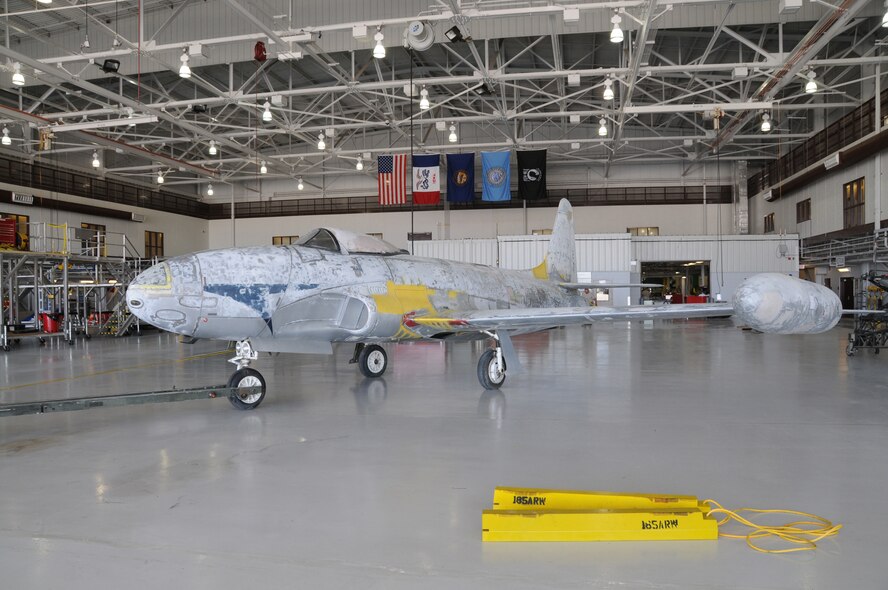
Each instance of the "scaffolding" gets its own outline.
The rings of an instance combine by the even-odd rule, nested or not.
[[[90,338],[94,335],[122,336],[139,327],[137,319],[129,313],[125,300],[125,291],[132,279],[157,260],[143,258],[125,234],[69,227],[65,224],[31,223],[29,227],[29,242],[20,249],[0,249],[0,291],[2,295],[2,309],[0,313],[0,349],[6,351],[28,339],[36,339],[43,343],[48,338],[62,338],[72,345],[78,337]]]

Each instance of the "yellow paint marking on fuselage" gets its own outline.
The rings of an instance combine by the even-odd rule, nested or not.
[[[378,311],[385,314],[402,315],[413,312],[423,312],[432,313],[436,311],[430,300],[435,291],[424,285],[399,285],[387,280],[386,287],[386,293],[371,295],[376,303]]]
[[[137,285],[142,289],[147,290],[161,290],[172,291],[172,278],[169,266],[165,261],[162,266],[165,276],[165,280],[164,284],[141,284]]]

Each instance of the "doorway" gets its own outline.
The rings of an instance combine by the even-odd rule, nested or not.
[[[855,309],[855,290],[854,285],[855,281],[855,277],[841,277],[840,282],[840,298],[843,309]]]
[[[641,278],[643,283],[659,283],[662,287],[642,289],[642,300],[649,299],[655,301],[662,301],[669,300],[673,303],[703,303],[709,301],[710,291],[710,261],[699,260],[695,261],[679,261],[641,262]]]

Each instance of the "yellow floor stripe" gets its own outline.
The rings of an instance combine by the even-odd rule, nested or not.
[[[120,368],[77,375],[12,386],[0,387],[0,392],[10,391],[22,389],[30,387],[39,386],[105,375],[137,369],[149,368],[174,363],[180,363],[212,357],[231,352],[228,348],[223,350],[191,356],[180,359],[173,359]]]

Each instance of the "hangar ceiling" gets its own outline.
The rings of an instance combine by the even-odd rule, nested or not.
[[[412,112],[414,150],[439,152],[513,148],[549,148],[549,166],[586,165],[606,177],[616,165],[674,162],[688,170],[705,161],[749,160],[750,167],[774,159],[871,97],[879,82],[884,88],[885,7],[876,0],[790,0],[749,2],[717,0],[621,0],[585,3],[493,0],[399,1],[285,0],[81,1],[55,0],[50,4],[5,0],[3,13],[5,70],[0,91],[0,114],[13,142],[1,152],[90,169],[94,151],[99,155],[101,174],[153,184],[162,172],[167,186],[201,197],[208,182],[237,183],[256,179],[264,161],[268,171],[263,178],[310,178],[323,175],[374,174],[375,154],[409,151]],[[435,42],[425,52],[404,48],[405,28],[418,19],[435,34]],[[384,36],[385,58],[372,57],[377,32]],[[54,133],[50,150],[41,150],[41,130]],[[264,42],[268,59],[255,61],[255,42]],[[609,40],[617,17],[624,37],[620,43]],[[108,59],[121,63],[117,73],[99,68]],[[429,110],[419,109],[420,90],[428,91]],[[22,86],[12,84],[16,66],[26,80]],[[192,76],[178,75],[185,55]],[[457,30],[463,40],[448,41],[446,30]],[[818,91],[804,91],[812,72]],[[129,126],[117,121],[132,116],[141,123]],[[763,115],[768,115],[772,130],[762,132]],[[603,96],[609,86],[614,99]]]

